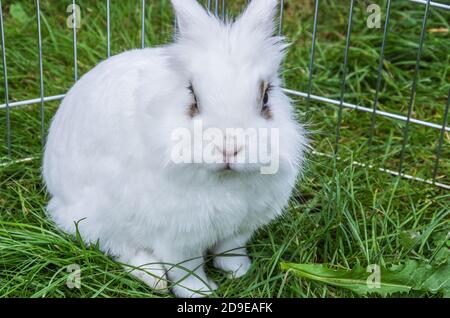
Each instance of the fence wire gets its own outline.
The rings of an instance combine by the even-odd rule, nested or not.
[[[339,159],[339,148],[341,136],[343,109],[351,109],[371,114],[371,124],[369,134],[368,147],[372,147],[377,118],[382,117],[404,122],[405,126],[403,132],[402,144],[399,167],[397,171],[389,169],[375,167],[369,164],[354,162],[355,165],[371,168],[376,168],[381,171],[393,175],[434,185],[446,189],[450,189],[450,185],[441,183],[437,179],[445,136],[450,130],[448,119],[450,103],[450,89],[441,124],[429,122],[412,117],[417,90],[421,61],[426,34],[426,29],[430,8],[450,10],[450,5],[430,0],[406,0],[425,6],[422,21],[414,74],[408,106],[408,111],[406,116],[384,111],[378,109],[386,44],[389,33],[389,25],[391,16],[392,0],[387,0],[385,20],[378,67],[374,101],[372,108],[345,102],[347,83],[347,78],[355,0],[349,0],[349,7],[342,73],[340,96],[338,100],[312,94],[318,27],[319,0],[315,0],[312,40],[308,70],[307,92],[287,89],[283,90],[288,94],[306,99],[306,111],[307,115],[313,101],[337,107],[338,111],[338,120],[336,130],[336,139],[333,157]],[[33,158],[21,158],[12,160],[11,121],[10,113],[12,108],[36,104],[40,105],[41,142],[44,147],[46,133],[44,113],[45,109],[45,103],[64,99],[65,95],[45,96],[43,57],[40,0],[36,0],[37,32],[40,94],[39,98],[11,102],[9,96],[8,65],[6,55],[7,46],[5,42],[4,19],[2,0],[0,0],[0,27],[3,71],[4,103],[0,105],[0,110],[6,111],[6,146],[9,159],[7,163],[0,163],[0,167],[16,162],[25,162]],[[405,154],[408,143],[411,123],[440,131],[438,144],[435,154],[435,159],[432,179],[423,179],[403,173],[405,162]],[[72,0],[73,16],[73,79],[75,83],[78,79],[77,30],[77,0]],[[205,5],[210,12],[224,19],[226,15],[226,0],[206,0]],[[106,0],[106,58],[111,56],[111,8],[110,0]],[[146,48],[146,0],[141,0],[141,47]],[[280,0],[279,25],[279,34],[283,33],[283,24],[285,1]],[[324,154],[316,152],[316,155],[331,156]]]

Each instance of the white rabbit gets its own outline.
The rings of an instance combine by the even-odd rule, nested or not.
[[[282,37],[274,36],[278,0],[254,0],[237,20],[224,22],[206,12],[196,0],[172,0],[178,22],[177,38],[174,44],[157,48],[130,51],[108,59],[81,78],[67,94],[52,122],[44,157],[43,174],[51,199],[46,210],[59,228],[74,235],[77,229],[86,242],[98,242],[102,250],[112,255],[119,262],[130,266],[133,274],[155,289],[167,289],[167,280],[173,283],[172,289],[177,297],[199,297],[211,294],[217,287],[206,275],[203,266],[205,253],[210,252],[216,256],[213,264],[235,278],[244,275],[252,265],[245,246],[254,231],[280,216],[288,201],[302,167],[307,140],[304,129],[296,122],[290,99],[283,93],[278,73],[287,46]],[[180,142],[173,132],[189,132],[196,136],[195,127],[200,124],[201,134],[212,127],[223,133],[222,143],[215,139],[212,154],[218,162],[174,162],[174,149]],[[266,143],[271,154],[277,150],[277,169],[272,173],[261,173],[268,163],[236,160],[243,152],[248,159],[249,149]],[[258,129],[258,142],[239,143],[237,136],[227,132],[229,128]],[[190,148],[195,156],[211,146],[212,142]],[[263,130],[278,131],[280,139],[273,141]]]

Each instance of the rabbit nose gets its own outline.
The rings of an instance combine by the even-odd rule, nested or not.
[[[227,162],[232,161],[230,160],[238,156],[241,151],[243,150],[243,146],[237,147],[227,147],[223,149],[219,148],[221,147],[216,146],[216,148],[219,152],[223,154],[224,161]]]
[[[239,149],[225,149],[223,152],[224,157],[226,158],[230,158],[235,157],[241,152],[242,148],[242,147]]]

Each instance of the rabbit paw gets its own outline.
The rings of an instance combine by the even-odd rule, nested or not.
[[[130,259],[127,263],[134,268],[130,268],[129,266],[125,266],[125,267],[129,273],[140,280],[145,283],[150,287],[156,292],[163,293],[168,293],[168,285],[167,280],[166,271],[163,265],[150,254],[143,252],[136,255]]]
[[[173,293],[179,298],[203,298],[208,296],[212,294],[218,288],[217,284],[210,280],[208,280],[207,284],[198,278],[193,275],[186,278],[182,281],[174,285],[172,288]]]
[[[215,267],[222,270],[226,272],[228,278],[239,278],[243,276],[247,273],[251,266],[251,259],[247,256],[228,256],[219,256],[215,257],[214,262]]]

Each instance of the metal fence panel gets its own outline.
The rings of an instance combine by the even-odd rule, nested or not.
[[[384,111],[378,109],[386,44],[389,33],[389,24],[392,11],[392,0],[387,0],[386,16],[384,27],[378,67],[374,101],[372,107],[353,104],[345,101],[349,56],[355,0],[349,0],[349,7],[342,74],[340,96],[338,100],[312,94],[312,88],[314,80],[315,59],[317,40],[319,4],[320,0],[315,0],[312,40],[308,70],[307,92],[303,92],[289,89],[283,89],[288,94],[306,99],[306,111],[307,115],[313,101],[320,102],[338,108],[338,121],[336,129],[336,137],[334,157],[338,158],[342,124],[342,114],[344,109],[351,109],[371,114],[371,121],[368,145],[370,150],[378,116],[405,122],[403,134],[402,146],[398,171],[382,168],[377,169],[383,172],[402,177],[435,185],[442,188],[450,189],[450,185],[436,182],[441,160],[445,134],[449,132],[448,119],[450,103],[450,89],[441,124],[418,119],[413,117],[413,109],[417,90],[420,66],[426,35],[426,29],[430,8],[450,10],[450,5],[430,0],[407,0],[415,3],[424,5],[424,11],[414,74],[408,106],[408,111],[406,116]],[[35,104],[40,104],[41,143],[45,143],[45,133],[44,117],[45,103],[63,99],[65,94],[45,97],[43,56],[40,1],[36,0],[37,32],[37,39],[39,55],[39,80],[40,94],[38,98],[11,102],[9,96],[8,73],[8,65],[6,55],[7,46],[5,42],[4,15],[2,9],[2,0],[0,0],[0,27],[3,71],[4,103],[0,105],[0,110],[6,112],[6,148],[11,161],[0,165],[12,164],[11,120],[10,116],[11,108]],[[403,173],[405,162],[405,154],[409,139],[409,133],[411,124],[419,125],[440,131],[438,145],[435,151],[436,155],[432,179],[426,180]],[[76,0],[72,0],[73,12],[73,81],[78,81],[77,35],[77,19]],[[224,19],[226,15],[226,0],[206,0],[205,5],[209,11]],[[110,0],[106,0],[106,57],[111,57],[111,23]],[[145,32],[146,22],[146,0],[141,0],[141,47],[146,48],[146,36]],[[284,13],[284,0],[280,0],[279,29],[279,34],[282,34]],[[372,168],[376,168],[368,164],[355,162],[356,165]],[[20,158],[15,160],[21,162],[28,159]],[[319,155],[330,155],[315,153]]]

